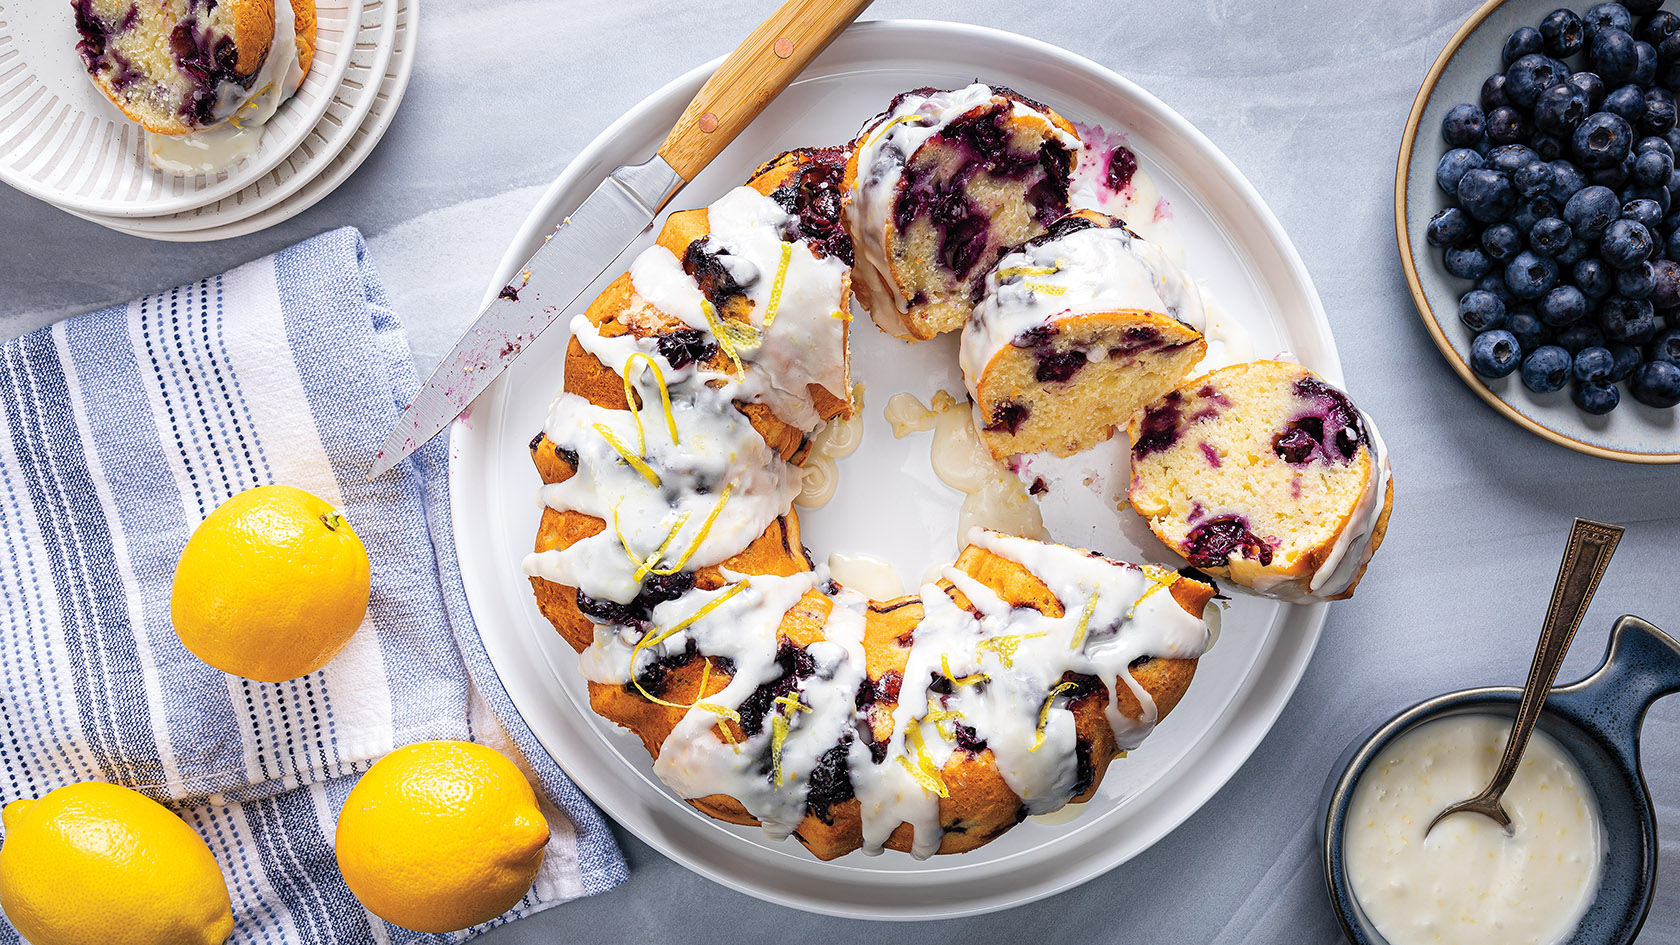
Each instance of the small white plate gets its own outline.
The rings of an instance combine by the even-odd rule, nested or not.
[[[1472,285],[1446,272],[1441,251],[1429,246],[1424,238],[1428,219],[1450,202],[1436,183],[1435,168],[1447,148],[1440,127],[1447,110],[1460,102],[1478,103],[1482,82],[1502,65],[1501,51],[1506,38],[1519,26],[1534,26],[1559,5],[1555,0],[1490,0],[1477,9],[1449,41],[1428,72],[1417,95],[1402,138],[1396,181],[1396,224],[1401,260],[1419,315],[1449,365],[1477,395],[1514,423],[1546,439],[1578,452],[1624,462],[1655,464],[1680,463],[1680,407],[1663,409],[1642,404],[1629,395],[1623,382],[1620,405],[1607,416],[1593,416],[1575,407],[1567,390],[1537,395],[1522,384],[1519,371],[1500,379],[1483,379],[1469,368],[1469,348],[1474,335],[1458,319],[1458,298]]]
[[[232,169],[215,175],[181,177],[154,170],[146,158],[143,129],[120,112],[91,82],[75,49],[78,38],[69,0],[0,0],[0,181],[67,210],[123,217],[169,214],[219,201],[266,175],[292,153],[331,106],[350,63],[362,15],[363,0],[317,0],[317,45],[314,61],[300,88],[269,121],[257,153]]]
[[[1110,768],[1098,795],[1077,820],[1056,827],[1028,821],[976,852],[918,861],[902,854],[817,861],[800,846],[703,816],[663,787],[638,739],[591,713],[575,654],[537,610],[519,563],[532,546],[540,512],[528,445],[559,385],[568,321],[563,317],[485,392],[452,431],[452,514],[461,567],[474,618],[502,681],[543,744],[590,797],[638,837],[702,875],[768,901],[828,914],[871,919],[927,919],[973,914],[1019,905],[1083,882],[1136,856],[1195,812],[1243,763],[1274,722],[1306,667],[1323,627],[1326,605],[1290,606],[1239,596],[1184,700],[1144,746]],[[1261,354],[1286,349],[1337,382],[1340,364],[1320,301],[1296,252],[1256,192],[1222,154],[1182,117],[1120,75],[1059,48],[1001,31],[949,23],[891,21],[859,23],[845,33],[675,201],[680,208],[705,205],[744,180],[759,162],[789,147],[845,142],[899,91],[920,86],[961,87],[979,76],[1051,105],[1071,119],[1123,131],[1172,206],[1191,269],[1244,324]],[[836,550],[871,552],[889,558],[913,585],[931,564],[954,557],[959,494],[937,481],[930,467],[928,433],[894,440],[880,411],[894,392],[962,391],[953,336],[911,347],[886,336],[861,315],[854,321],[853,374],[866,385],[864,446],[840,463],[840,492],[826,508],[801,512],[803,537],[819,562]],[[629,111],[585,148],[543,196],[514,240],[485,297],[491,299],[566,214],[615,166],[649,156],[718,61],[677,79]],[[1115,470],[1089,455],[1074,460],[1044,509],[1055,538],[1133,560],[1171,560],[1130,511],[1117,513],[1110,498]],[[1090,462],[1090,488],[1082,483],[1079,462]]]
[[[371,151],[396,108],[385,81],[394,71],[404,87],[412,68],[413,22],[418,0],[364,0],[361,26],[349,67],[330,107],[293,153],[270,172],[242,190],[215,203],[164,216],[132,218],[73,212],[76,216],[126,234],[167,241],[190,242],[218,240],[261,229],[301,212],[320,198],[301,204],[291,199],[320,176],[341,165],[336,159],[350,147],[362,146]],[[255,216],[267,221],[253,227],[235,227]],[[269,211],[290,211],[276,217]],[[375,109],[389,113],[380,117]]]

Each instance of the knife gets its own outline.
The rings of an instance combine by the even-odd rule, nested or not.
[[[643,163],[618,167],[563,222],[471,326],[403,412],[372,465],[367,479],[376,479],[446,428],[548,325],[568,311],[577,298],[644,232],[673,197],[723,150],[837,36],[868,7],[873,0],[787,0],[734,50],[689,104],[654,156]]]

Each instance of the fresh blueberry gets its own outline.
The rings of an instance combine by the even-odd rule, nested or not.
[[[1476,220],[1486,223],[1496,222],[1510,215],[1516,204],[1516,194],[1507,174],[1487,168],[1474,168],[1465,172],[1459,180],[1457,195],[1464,209]],[[1619,207],[1611,193],[1611,201],[1619,213]]]
[[[1427,224],[1426,231],[1426,241],[1431,245],[1439,248],[1453,246],[1463,242],[1472,234],[1472,223],[1466,214],[1458,207],[1449,207],[1435,213]]]
[[[1586,43],[1588,61],[1596,72],[1610,85],[1618,85],[1632,80],[1638,68],[1638,58],[1636,42],[1624,28],[1601,28],[1590,32]],[[1519,59],[1507,72],[1508,80],[1512,79],[1512,72],[1523,60]]]
[[[1521,377],[1523,384],[1535,393],[1550,393],[1563,389],[1569,377],[1572,361],[1570,353],[1557,345],[1547,345],[1532,350],[1523,361]]]
[[[1526,108],[1532,108],[1542,90],[1554,83],[1564,81],[1569,75],[1567,68],[1556,60],[1539,53],[1529,53],[1518,58],[1510,63],[1505,72],[1506,79],[1505,92],[1513,104]],[[1631,37],[1627,37],[1626,56],[1634,57]],[[1629,61],[1628,70],[1630,76],[1634,63]],[[1589,40],[1589,50],[1593,43]]]
[[[1666,11],[1652,13],[1635,26],[1634,37],[1655,46],[1668,36],[1680,29],[1680,18]],[[1543,23],[1541,29],[1543,37],[1548,37]]]
[[[1508,37],[1503,47],[1502,54],[1503,63],[1508,66],[1516,60],[1526,55],[1544,52],[1546,44],[1542,33],[1535,28],[1523,26],[1512,32]]]
[[[1655,289],[1655,269],[1650,261],[1643,261],[1628,269],[1618,271],[1616,275],[1616,294],[1631,299],[1647,299]]]
[[[1608,90],[1602,78],[1597,73],[1583,71],[1572,74],[1566,81],[1587,93],[1590,110],[1595,111],[1600,109]],[[1501,82],[1499,91],[1503,94],[1504,86]]]
[[[1502,327],[1505,323],[1506,313],[1504,302],[1497,296],[1490,292],[1479,289],[1474,289],[1461,296],[1459,303],[1459,314],[1462,322],[1474,332],[1480,332],[1490,329]]]
[[[1668,155],[1672,161],[1674,154],[1672,145],[1665,136],[1649,136],[1639,140],[1635,145],[1633,150],[1636,155],[1652,150],[1658,150]]]
[[[1513,186],[1521,197],[1532,197],[1549,192],[1554,182],[1553,172],[1549,164],[1536,160],[1518,169],[1512,176]]]
[[[1612,296],[1604,301],[1599,311],[1598,319],[1605,340],[1612,343],[1640,345],[1649,340],[1655,333],[1654,309],[1648,300],[1635,300],[1617,296]],[[1597,342],[1602,346],[1604,342]]]
[[[1491,271],[1494,264],[1479,246],[1468,245],[1448,247],[1444,253],[1444,264],[1447,271],[1456,277],[1474,280],[1479,279]]]
[[[1467,171],[1485,166],[1486,162],[1482,155],[1471,149],[1460,148],[1447,151],[1438,162],[1436,174],[1438,186],[1451,195],[1456,195],[1459,181]]]
[[[1499,328],[1477,334],[1471,344],[1470,366],[1478,375],[1488,378],[1500,378],[1508,375],[1519,366],[1522,354],[1520,344],[1511,332]]]
[[[1585,39],[1585,23],[1570,9],[1558,9],[1546,16],[1539,27],[1547,52],[1556,58],[1563,59],[1580,51]]]
[[[1549,86],[1541,92],[1534,105],[1534,124],[1543,131],[1555,135],[1569,135],[1592,110],[1588,104],[1586,92],[1567,82],[1559,82]],[[1478,136],[1483,129],[1479,123],[1477,127]],[[1448,120],[1452,120],[1452,112],[1448,113]]]
[[[1475,288],[1490,292],[1506,304],[1508,312],[1516,301],[1515,297],[1510,293],[1509,288],[1505,283],[1502,273],[1498,271],[1494,271],[1476,281]]]
[[[1505,328],[1513,334],[1524,351],[1530,351],[1544,344],[1549,338],[1549,330],[1534,314],[1523,310],[1507,312]]]
[[[1528,113],[1511,105],[1502,105],[1486,113],[1485,131],[1488,141],[1495,145],[1513,144],[1529,138],[1533,133],[1533,125]]]
[[[1505,92],[1505,76],[1501,73],[1495,73],[1487,78],[1483,83],[1479,96],[1480,106],[1485,113],[1490,113],[1498,107],[1511,104],[1509,99]]]
[[[1572,238],[1572,234],[1569,225],[1561,219],[1554,217],[1547,217],[1536,222],[1530,230],[1528,238],[1530,247],[1538,254],[1554,257],[1567,248]]]
[[[1680,259],[1680,230],[1676,230],[1669,235],[1665,243],[1665,253],[1669,258]]]
[[[1655,247],[1650,231],[1642,224],[1630,219],[1617,219],[1606,229],[1600,245],[1601,255],[1605,262],[1618,269],[1628,269],[1649,258]]]
[[[1558,271],[1557,263],[1550,258],[1538,255],[1531,251],[1524,251],[1506,265],[1505,279],[1513,294],[1522,299],[1538,299],[1555,285]]]
[[[1560,268],[1571,267],[1579,261],[1585,258],[1592,249],[1592,245],[1579,237],[1574,237],[1565,248],[1553,257],[1559,263]]]
[[[1614,272],[1600,260],[1595,258],[1586,258],[1575,263],[1572,274],[1574,283],[1584,295],[1592,299],[1601,299],[1610,295],[1614,289]]]
[[[1680,158],[1680,128],[1672,129],[1662,137],[1669,144],[1671,149],[1677,158]],[[1680,45],[1680,41],[1677,41],[1677,45]]]
[[[1590,182],[1619,191],[1627,186],[1631,173],[1633,158],[1631,151],[1621,162],[1592,170],[1589,175]]]
[[[1657,334],[1648,345],[1648,360],[1666,362],[1680,368],[1680,329],[1671,328]]]
[[[1565,201],[1587,185],[1586,179],[1572,162],[1565,160],[1553,160],[1549,165],[1553,171],[1553,179],[1552,196],[1559,200]]]
[[[1593,415],[1601,415],[1608,414],[1618,405],[1620,396],[1618,389],[1614,385],[1604,386],[1588,383],[1576,383],[1571,392],[1571,400],[1582,410]]]
[[[1636,198],[1629,201],[1622,206],[1622,218],[1638,222],[1649,230],[1654,231],[1659,227],[1663,217],[1661,205],[1654,199],[1648,198]]]
[[[1536,315],[1538,320],[1549,326],[1560,327],[1576,322],[1586,316],[1589,307],[1586,296],[1579,287],[1571,285],[1560,285],[1551,289],[1541,298],[1536,307]]]
[[[1680,368],[1665,361],[1651,361],[1642,365],[1633,372],[1629,390],[1635,399],[1646,405],[1662,408],[1672,407],[1680,403]]]
[[[1542,161],[1549,162],[1556,161],[1565,155],[1569,147],[1565,141],[1546,133],[1537,133],[1529,140],[1529,145],[1536,153]]]
[[[1583,188],[1567,199],[1561,216],[1575,233],[1589,239],[1597,238],[1620,216],[1621,202],[1614,191],[1599,185],[1591,185]],[[1473,168],[1465,177],[1472,173],[1497,173]],[[1477,186],[1492,186],[1491,182]]]
[[[1666,190],[1670,193],[1671,198],[1680,193],[1680,166],[1677,166],[1676,172],[1671,175],[1666,186]]]
[[[1667,154],[1665,144],[1663,150],[1651,149],[1636,154],[1632,175],[1633,180],[1640,185],[1650,187],[1666,187],[1667,182],[1674,169],[1673,155]]]
[[[1631,185],[1622,190],[1620,195],[1624,202],[1624,207],[1635,202],[1648,202],[1655,205],[1658,224],[1673,202],[1673,197],[1666,188]],[[1655,234],[1656,230],[1655,226],[1647,226]]]
[[[1628,154],[1632,138],[1632,129],[1626,120],[1620,116],[1607,111],[1590,114],[1575,130],[1572,137],[1572,148],[1577,158],[1588,168],[1600,169],[1618,165]]]
[[[1654,287],[1649,299],[1657,309],[1667,311],[1680,306],[1680,263],[1668,258],[1660,258],[1653,263],[1654,277]]]
[[[1610,378],[1615,366],[1614,358],[1610,351],[1602,347],[1588,347],[1575,354],[1572,362],[1571,373],[1578,382],[1600,386],[1611,383]]]
[[[1609,93],[1603,105],[1603,111],[1620,116],[1631,124],[1639,123],[1645,112],[1646,103],[1643,91],[1638,85],[1626,84]]]
[[[1523,167],[1540,159],[1538,153],[1524,144],[1508,144],[1491,148],[1485,155],[1486,166],[1507,174],[1513,174]]]
[[[1651,85],[1655,80],[1659,67],[1659,56],[1653,44],[1636,40],[1634,45],[1636,56],[1636,66],[1630,81],[1642,87]]]
[[[1443,136],[1449,145],[1456,148],[1471,147],[1478,143],[1483,137],[1485,117],[1481,109],[1474,105],[1466,104],[1459,104],[1450,109],[1443,120],[1442,128]]]
[[[1499,223],[1488,227],[1482,232],[1481,245],[1489,257],[1497,262],[1508,262],[1524,249],[1524,241],[1516,227],[1508,223]],[[1435,220],[1431,219],[1431,228],[1435,226]],[[1435,243],[1431,245],[1453,245]],[[1464,223],[1468,230],[1468,221]],[[1442,226],[1451,226],[1449,222]]]
[[[1614,367],[1608,380],[1613,384],[1627,379],[1644,360],[1641,350],[1637,347],[1629,345],[1615,345],[1610,350],[1613,357]]]
[[[1606,343],[1603,330],[1589,320],[1583,319],[1559,331],[1556,336],[1556,343],[1571,353],[1593,345],[1602,346]]]
[[[1641,131],[1647,134],[1664,134],[1676,126],[1676,102],[1672,95],[1661,89],[1651,89],[1645,93],[1646,109],[1638,124]]]
[[[1597,30],[1607,27],[1630,32],[1633,28],[1633,16],[1624,4],[1616,2],[1602,2],[1589,7],[1583,17],[1585,27],[1589,37]]]

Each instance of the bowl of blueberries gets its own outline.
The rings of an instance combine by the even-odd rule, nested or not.
[[[1664,10],[1662,0],[1625,0],[1559,8],[1556,0],[1491,0],[1475,12],[1442,51],[1418,92],[1402,143],[1396,186],[1396,221],[1403,267],[1425,325],[1452,366],[1478,394],[1511,420],[1563,446],[1611,459],[1651,463],[1680,463],[1680,129],[1680,10]]]

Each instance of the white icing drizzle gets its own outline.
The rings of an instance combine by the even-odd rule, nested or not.
[[[290,0],[274,0],[275,27],[272,41],[264,62],[249,88],[223,81],[217,91],[218,103],[213,113],[225,117],[215,125],[182,135],[162,135],[150,132],[145,133],[150,164],[162,172],[181,176],[210,175],[231,168],[257,152],[268,121],[301,86],[304,76],[297,47],[294,14]]]
[[[942,390],[935,394],[932,407],[925,406],[913,395],[901,392],[889,400],[886,415],[897,437],[932,428],[935,434],[929,452],[934,471],[944,483],[966,494],[958,514],[958,541],[974,526],[1045,541],[1050,539],[1039,508],[1018,476],[1003,462],[992,458],[975,428],[969,404]]]
[[[864,852],[880,852],[901,824],[910,824],[912,854],[927,857],[941,848],[941,771],[958,747],[958,723],[987,743],[1003,777],[1034,815],[1060,808],[1076,791],[1080,766],[1064,673],[1093,677],[1114,694],[1123,686],[1137,697],[1140,713],[1129,717],[1111,697],[1108,720],[1122,749],[1134,747],[1156,722],[1156,708],[1128,669],[1140,657],[1197,657],[1209,643],[1208,625],[1180,607],[1167,589],[1177,575],[977,528],[968,542],[1017,563],[1043,580],[1065,609],[1057,618],[1013,606],[954,566],[940,572],[975,608],[963,610],[935,583],[919,590],[925,616],[912,631],[889,741],[877,746],[857,702],[867,677],[863,639],[868,598],[831,580],[827,567],[786,576],[740,574],[722,567],[723,587],[641,598],[647,573],[677,575],[731,559],[788,509],[800,486],[800,471],[771,450],[735,405],[756,399],[770,405],[805,392],[798,415],[816,418],[808,390],[775,374],[800,346],[825,337],[841,351],[838,369],[824,355],[791,375],[844,388],[843,338],[822,332],[846,292],[800,240],[793,244],[778,316],[762,337],[737,347],[741,368],[722,373],[696,361],[678,369],[659,350],[656,338],[605,337],[581,315],[570,326],[579,345],[628,380],[633,410],[609,410],[564,392],[553,403],[544,433],[563,454],[576,454],[575,474],[540,491],[547,507],[600,518],[607,528],[568,547],[529,555],[525,573],[575,587],[596,629],[579,670],[595,684],[643,687],[643,673],[662,660],[707,656],[706,674],[728,665],[726,686],[689,704],[659,751],[654,771],[682,797],[733,796],[774,838],[788,837],[810,810],[812,786],[842,762],[861,810]],[[757,327],[785,244],[764,235],[785,232],[789,220],[736,190],[712,207],[715,246],[749,294]],[[697,285],[663,249],[645,252],[631,268],[636,294],[720,344],[700,305]],[[970,426],[966,406],[945,394],[936,422],[936,467],[946,480],[974,485],[1000,473],[970,467],[975,456],[993,465]],[[786,613],[815,591],[828,599],[831,612],[789,677],[780,631]],[[864,556],[834,556],[841,573],[874,564]],[[843,455],[852,447],[837,425],[824,446]],[[768,693],[781,692],[759,717]]]
[[[1144,311],[1169,315],[1200,331],[1206,322],[1200,288],[1156,245],[1119,227],[1106,228],[1093,226],[1053,239],[1032,241],[1007,255],[985,276],[985,292],[962,331],[959,364],[972,397],[988,363],[1025,332],[1074,315],[1108,312]]]
[[[878,556],[866,553],[833,552],[828,559],[829,574],[834,580],[861,593],[874,600],[891,600],[903,596],[906,592],[904,582],[891,562]]]
[[[854,235],[856,259],[855,277],[867,288],[871,317],[882,330],[901,338],[909,335],[901,317],[908,309],[908,301],[900,290],[886,254],[886,237],[904,168],[920,147],[955,119],[992,100],[996,93],[986,84],[974,83],[964,88],[927,94],[906,93],[893,108],[870,120],[862,129],[856,157],[856,178],[843,203],[849,231]],[[1082,146],[1078,138],[1062,130],[1040,112],[1020,102],[1010,100],[1014,117],[1034,116],[1045,122],[1049,133],[1062,141],[1076,155]]]
[[[1392,474],[1387,448],[1375,423],[1365,411],[1358,411],[1368,436],[1372,470],[1364,482],[1360,497],[1349,520],[1339,532],[1331,551],[1312,578],[1308,589],[1316,596],[1329,597],[1346,592],[1374,555],[1374,530],[1383,510]]]
[[[800,508],[814,508],[827,504],[837,492],[839,483],[838,460],[852,454],[860,446],[864,433],[862,414],[864,406],[862,384],[853,385],[851,404],[851,416],[832,419],[811,438],[810,451],[801,469],[801,491],[794,501]]]

